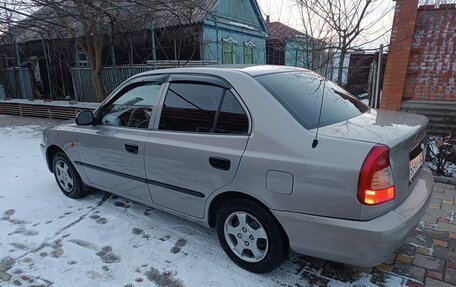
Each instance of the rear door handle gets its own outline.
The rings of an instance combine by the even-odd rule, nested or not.
[[[129,153],[138,154],[138,146],[136,145],[125,144],[125,150],[129,152]]]
[[[229,170],[231,165],[231,163],[229,159],[219,157],[215,157],[211,156],[209,159],[209,162],[211,166],[217,169],[224,170]]]

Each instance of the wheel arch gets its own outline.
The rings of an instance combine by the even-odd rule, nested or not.
[[[52,161],[56,153],[60,152],[65,153],[63,149],[57,145],[50,145],[46,150],[46,160],[48,167],[51,172],[54,172],[52,164]]]
[[[208,213],[208,225],[213,228],[216,224],[216,220],[217,212],[223,203],[231,199],[236,198],[244,198],[253,201],[258,204],[266,210],[277,223],[281,230],[282,234],[284,238],[289,247],[289,239],[287,234],[285,230],[281,224],[267,206],[267,205],[262,202],[256,198],[252,196],[242,192],[234,191],[228,191],[219,194],[213,198],[209,206]]]

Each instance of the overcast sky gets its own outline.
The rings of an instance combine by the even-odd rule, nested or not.
[[[385,44],[389,44],[389,32],[391,28],[394,13],[394,2],[391,0],[377,0],[373,5],[373,12],[370,16],[370,18],[366,18],[365,23],[370,24],[374,21],[375,23],[369,31],[360,37],[357,44],[367,48],[377,48],[381,43]],[[257,0],[264,16],[270,15],[270,21],[279,21],[296,29],[302,30],[302,23],[300,14],[295,0]],[[386,15],[380,19],[379,19],[381,15]],[[360,1],[358,0],[346,0],[349,1]]]

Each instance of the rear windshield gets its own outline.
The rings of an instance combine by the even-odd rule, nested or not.
[[[329,125],[349,119],[368,111],[368,106],[364,104],[349,93],[334,83],[329,81],[325,81],[323,77],[311,71],[299,71],[295,72],[286,72],[263,75],[255,77],[257,81],[267,89],[291,114],[299,122],[307,129],[313,129],[317,127],[322,95],[324,91],[320,126],[324,126]]]

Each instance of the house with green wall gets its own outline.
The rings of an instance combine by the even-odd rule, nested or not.
[[[266,64],[266,49],[267,27],[256,0],[191,0],[169,1],[153,0],[119,1],[112,5],[95,2],[99,9],[87,11],[94,14],[89,19],[76,3],[70,0],[61,2],[57,8],[47,4],[32,15],[10,28],[6,34],[0,36],[0,55],[5,55],[5,60],[0,61],[0,75],[2,69],[14,72],[19,64],[30,72],[23,79],[30,82],[22,86],[32,90],[22,93],[17,92],[20,85],[4,82],[5,89],[10,97],[19,97],[25,94],[33,97],[74,98],[85,101],[91,101],[93,92],[92,74],[85,44],[94,34],[101,39],[97,42],[101,49],[101,61],[104,65],[103,78],[108,95],[117,85],[135,73],[150,69],[179,66],[217,64]]]
[[[203,40],[204,46],[202,58],[206,60],[217,60],[223,64],[265,64],[266,58],[266,47],[267,29],[266,24],[261,14],[258,4],[256,0],[220,0],[209,17],[207,17],[203,24]]]
[[[314,38],[300,31],[286,25],[280,22],[270,22],[267,18],[266,23],[268,28],[269,36],[266,42],[267,64],[301,67],[313,70],[322,74],[325,63],[325,58],[327,61],[328,52],[325,48],[325,42]]]

